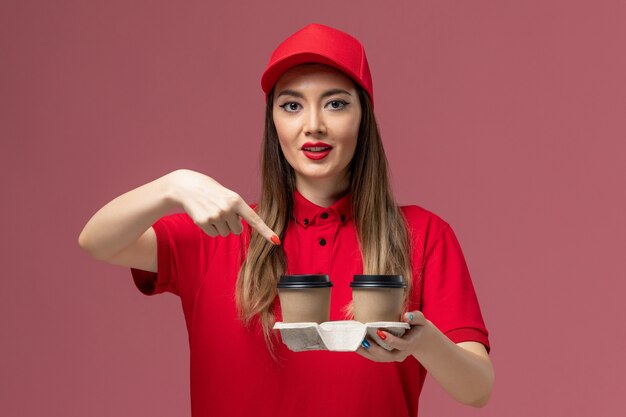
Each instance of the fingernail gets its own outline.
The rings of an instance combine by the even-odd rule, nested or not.
[[[281,242],[277,235],[272,235],[271,239],[274,244],[276,245],[280,245],[281,243]]]
[[[364,339],[361,344],[365,349],[369,349],[370,345],[368,341],[365,339]]]
[[[379,338],[380,336],[380,339],[385,340],[386,340],[387,337],[382,330],[378,329],[377,330],[377,334]]]
[[[411,313],[406,313],[405,316],[408,321],[412,321],[414,319],[414,315]]]

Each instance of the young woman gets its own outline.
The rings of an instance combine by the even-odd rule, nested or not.
[[[87,223],[78,241],[94,258],[130,268],[137,287],[148,296],[168,291],[180,297],[189,334],[192,416],[310,416],[417,415],[419,395],[427,372],[457,401],[477,407],[487,404],[495,377],[489,357],[488,335],[460,246],[449,224],[428,210],[415,205],[397,207],[388,180],[387,163],[373,111],[373,88],[365,51],[358,39],[325,25],[311,24],[290,36],[275,49],[261,81],[267,102],[263,150],[261,198],[258,204],[247,205],[240,196],[203,173],[180,169],[119,196],[98,211]],[[324,351],[292,352],[282,344],[271,326],[281,319],[276,287],[280,274],[317,274],[328,274],[333,282],[330,320],[344,320],[352,298],[349,284],[354,274],[402,274],[409,284],[405,297],[406,314],[402,317],[412,326],[401,338],[379,330],[379,336],[395,349],[388,351],[366,339],[355,354]],[[183,209],[180,213],[165,215],[173,207]]]

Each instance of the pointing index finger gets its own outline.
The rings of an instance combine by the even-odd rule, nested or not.
[[[247,223],[261,234],[264,238],[276,246],[281,244],[280,240],[274,231],[268,227],[258,215],[246,202],[242,200],[241,206],[238,214],[245,219]]]

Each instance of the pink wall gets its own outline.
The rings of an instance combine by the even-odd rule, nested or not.
[[[0,117],[2,208],[0,318],[0,414],[8,416],[189,416],[188,347],[180,303],[172,294],[146,298],[135,289],[129,270],[91,260],[77,245],[78,234],[94,212],[116,196],[180,167],[202,171],[253,202],[258,188],[257,169],[264,101],[258,80],[271,51],[281,39],[310,22],[329,24],[353,34],[366,45],[374,80],[377,111],[399,202],[420,205],[435,212],[452,224],[465,253],[491,335],[496,382],[491,402],[479,411],[455,403],[429,378],[420,408],[423,416],[614,416],[623,413],[626,339],[624,321],[625,265],[626,91],[626,2],[618,1],[395,2],[369,7],[359,2],[252,2],[248,3],[125,1],[3,1],[0,6]]]

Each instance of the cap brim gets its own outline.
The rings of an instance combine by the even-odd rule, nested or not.
[[[331,59],[321,54],[315,53],[308,52],[291,55],[281,60],[277,61],[263,73],[261,80],[262,88],[266,95],[267,96],[275,84],[282,75],[284,73],[290,69],[298,65],[308,63],[318,63],[328,65],[341,71],[350,77],[355,83],[360,84],[357,80],[356,74],[353,74],[350,70]],[[363,85],[362,87],[366,89]]]

